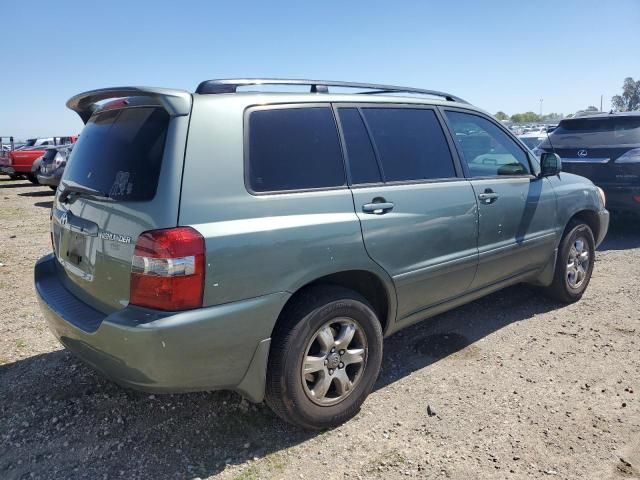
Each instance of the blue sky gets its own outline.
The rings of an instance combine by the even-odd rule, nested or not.
[[[569,0],[471,1],[459,0],[410,2],[346,1],[251,2],[139,1],[49,1],[7,0],[2,3],[0,41],[3,62],[0,75],[0,135],[37,136],[77,133],[83,124],[64,104],[69,97],[84,90],[119,85],[148,85],[192,90],[203,79],[237,77],[293,77],[347,80],[416,86],[449,91],[492,113],[501,110],[510,113],[539,110],[539,99],[543,97],[543,112],[572,113],[591,104],[599,106],[601,93],[608,108],[611,96],[619,93],[624,77],[640,78],[640,0]]]

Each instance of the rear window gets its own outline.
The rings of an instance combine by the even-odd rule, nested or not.
[[[341,150],[336,126],[331,109],[327,107],[307,107],[303,108],[291,108],[259,110],[251,112],[249,118],[249,179],[251,191],[262,192],[335,187],[345,185],[345,174]]]
[[[43,162],[52,161],[55,157],[57,153],[57,150],[53,148],[52,149],[48,149],[43,156]]]
[[[636,144],[640,143],[640,117],[608,117],[610,118],[577,119],[563,120],[554,131],[550,134],[552,143],[556,146],[558,140],[564,144],[575,144],[581,146],[590,146],[616,144]]]
[[[133,108],[106,111],[95,115],[89,120],[76,144],[64,174],[64,179],[102,192],[117,200],[144,201],[152,199],[156,192],[170,117],[165,110],[155,107],[137,107]]]

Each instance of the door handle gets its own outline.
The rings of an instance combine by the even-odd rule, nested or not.
[[[482,193],[478,194],[478,198],[482,203],[486,204],[490,204],[496,201],[499,197],[499,195],[492,190],[488,188]]]
[[[380,215],[384,214],[390,211],[394,208],[394,204],[390,202],[382,201],[384,202],[375,202],[362,205],[362,211],[365,213]]]

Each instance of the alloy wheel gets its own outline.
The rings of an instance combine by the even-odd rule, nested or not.
[[[354,319],[341,317],[331,320],[323,325],[315,332],[307,346],[301,367],[301,371],[303,388],[308,398],[313,402],[321,406],[329,406],[337,404],[346,398],[354,389],[362,377],[367,359],[367,346],[366,337],[362,328]]]
[[[580,287],[585,281],[589,269],[590,255],[587,239],[582,236],[578,236],[574,241],[569,251],[567,267],[567,283],[571,288],[576,289]]]

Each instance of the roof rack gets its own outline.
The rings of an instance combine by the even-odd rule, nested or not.
[[[353,88],[358,89],[367,90],[358,94],[369,94],[406,93],[441,97],[449,101],[464,103],[469,103],[464,100],[451,94],[439,91],[389,85],[336,81],[296,79],[254,78],[246,78],[244,79],[214,79],[201,82],[196,89],[196,93],[205,94],[236,93],[238,87],[257,85],[309,85],[311,93],[329,93],[329,87]]]

